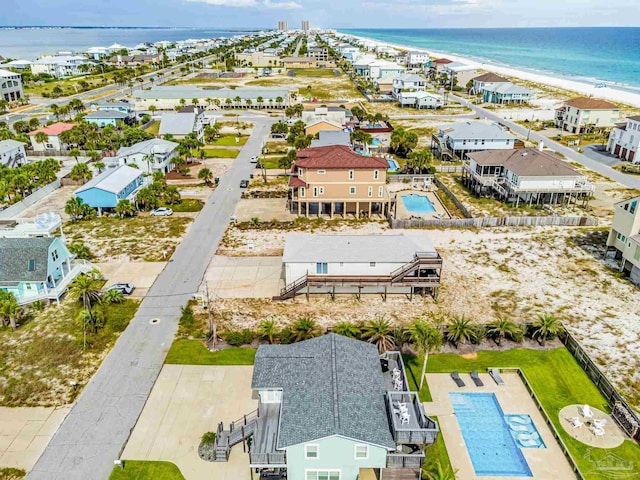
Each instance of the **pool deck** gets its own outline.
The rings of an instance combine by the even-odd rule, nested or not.
[[[427,374],[426,378],[430,389],[433,401],[423,403],[427,416],[437,417],[453,468],[458,471],[457,478],[468,480],[520,480],[524,478],[545,479],[575,479],[576,477],[554,437],[517,374],[513,373],[505,373],[501,374],[505,384],[499,387],[488,374],[479,373],[485,387],[476,387],[469,375],[461,372],[460,376],[467,386],[458,389],[449,374]],[[454,410],[449,398],[449,393],[495,393],[504,414],[526,414],[530,415],[547,448],[526,448],[520,449],[534,477],[505,477],[477,476],[474,469],[455,415]]]
[[[404,190],[397,193],[395,218],[400,219],[405,219],[416,218],[425,219],[440,218],[449,219],[450,216],[434,192],[419,190]],[[434,206],[436,211],[424,214],[408,211],[401,198],[408,195],[413,195],[426,196]]]

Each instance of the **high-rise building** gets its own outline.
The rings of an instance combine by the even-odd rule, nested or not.
[[[287,22],[286,20],[282,20],[278,21],[278,30],[280,31],[284,31],[284,32],[288,31],[288,27]]]
[[[305,32],[310,30],[310,25],[308,20],[303,20],[301,24],[301,27],[302,31],[306,31]]]

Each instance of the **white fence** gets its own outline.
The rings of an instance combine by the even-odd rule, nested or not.
[[[55,181],[38,189],[21,201],[16,203],[1,211],[0,212],[0,219],[7,219],[14,218],[33,205],[38,201],[42,199],[60,187],[61,183],[60,179],[56,179]]]
[[[460,228],[471,227],[480,228],[508,226],[598,226],[598,219],[593,217],[565,216],[524,217],[484,217],[457,219],[397,219],[389,218],[390,228],[398,229],[434,227],[451,228]]]

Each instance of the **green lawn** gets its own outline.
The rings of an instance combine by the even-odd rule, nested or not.
[[[213,143],[207,145],[216,146],[239,146],[237,147],[243,146],[246,144],[249,138],[248,136],[238,137],[235,135],[223,135],[216,139]],[[238,139],[238,141],[235,140]]]
[[[586,458],[590,455],[593,461],[604,460],[608,454],[613,454],[622,459],[635,464],[635,476],[640,475],[640,446],[630,441],[626,441],[619,447],[607,450],[588,447],[572,438],[565,432],[558,416],[560,410],[567,405],[576,404],[587,404],[604,411],[611,411],[605,400],[565,347],[547,351],[516,349],[502,352],[480,351],[475,359],[467,359],[455,354],[432,354],[429,358],[427,371],[431,373],[447,373],[453,371],[468,372],[472,370],[485,371],[489,367],[518,367],[522,369],[555,427],[586,479],[591,480],[609,478],[593,470],[592,464]],[[407,368],[410,372],[410,383],[419,377],[421,368],[421,360],[416,358],[406,362]]]
[[[24,90],[25,94],[41,96],[45,94],[50,95],[55,87],[59,87],[62,91],[61,97],[72,95],[83,92],[80,82],[87,82],[89,88],[85,91],[108,85],[113,84],[112,74],[106,74],[106,82],[102,81],[105,77],[101,74],[95,75],[86,75],[68,79],[56,80],[45,83],[25,85]]]
[[[154,135],[157,136],[159,135],[160,121],[156,120],[145,130],[145,131]]]
[[[436,439],[436,442],[426,448],[425,452],[426,460],[422,471],[427,471],[431,469],[431,467],[435,465],[439,462],[443,469],[449,468],[453,471],[447,449],[444,440],[443,435],[439,434]],[[432,418],[437,422],[437,418],[433,417]]]
[[[334,71],[332,69],[312,68],[307,69],[294,69],[295,77],[314,77],[312,78],[321,77],[335,77]]]
[[[262,157],[260,158],[260,162],[261,168],[272,169],[276,169],[280,168],[278,164],[278,162],[281,157],[281,155],[277,155],[279,156],[271,157]]]
[[[167,206],[171,208],[175,212],[198,212],[203,209],[203,205],[196,199],[182,199],[179,204],[175,204],[169,205],[162,203],[161,206]]]
[[[236,150],[220,148],[206,148],[206,147],[201,150],[205,152],[205,158],[236,158],[241,150]],[[191,155],[195,158],[199,158],[199,150],[193,150]]]
[[[256,350],[251,348],[243,348],[239,347],[226,349],[214,352],[210,352],[200,340],[179,339],[174,341],[166,357],[165,363],[170,364],[205,365],[253,365]]]
[[[168,462],[152,461],[125,460],[123,469],[117,466],[114,468],[108,480],[185,480],[185,478],[175,464]]]

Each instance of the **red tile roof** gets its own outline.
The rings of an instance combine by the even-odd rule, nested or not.
[[[452,60],[450,60],[446,58],[441,58],[433,61],[433,63],[442,64],[447,64],[452,63]]]
[[[618,106],[610,102],[603,100],[596,99],[583,97],[580,97],[569,100],[565,104],[581,110],[604,110],[619,109]]]
[[[33,131],[28,134],[31,136],[33,136],[40,132],[42,132],[50,136],[56,136],[65,131],[71,130],[75,125],[75,124],[59,122],[38,129]]]
[[[385,158],[373,157],[368,157],[354,153],[348,146],[340,145],[317,147],[304,149],[297,152],[297,159],[294,164],[296,168],[350,169],[388,169],[388,163]]]
[[[289,187],[305,187],[308,185],[302,180],[296,176],[291,176],[289,179]]]

